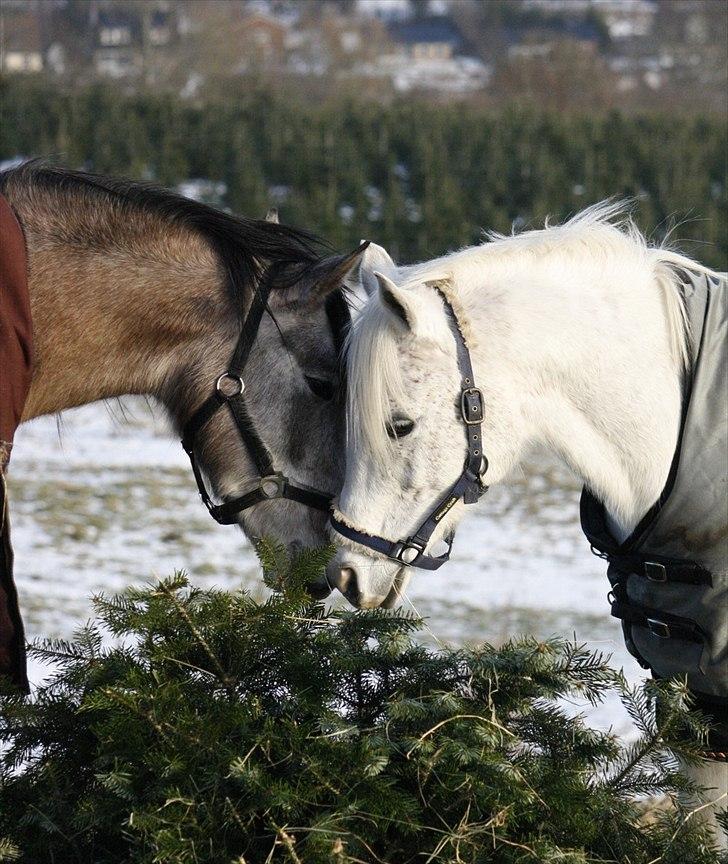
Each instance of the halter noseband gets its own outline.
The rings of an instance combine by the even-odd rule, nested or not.
[[[322,511],[329,512],[332,495],[293,482],[281,472],[276,471],[269,451],[258,434],[248,410],[244,394],[245,388],[243,373],[265,311],[272,281],[265,277],[258,290],[254,292],[250,308],[227,370],[217,378],[213,392],[192,415],[183,428],[182,445],[189,457],[200,495],[211,516],[220,524],[234,524],[239,513],[263,501],[285,498]],[[228,407],[241,439],[257,470],[259,479],[252,489],[238,497],[215,504],[208,493],[194,451],[195,441],[200,430],[224,404]],[[342,317],[327,301],[326,311],[332,324]]]
[[[457,316],[447,296],[439,286],[433,285],[442,297],[456,344],[458,367],[461,375],[460,414],[466,431],[467,454],[463,471],[450,489],[439,501],[411,536],[404,540],[394,541],[356,529],[335,516],[331,516],[331,526],[340,534],[348,539],[406,565],[428,570],[436,570],[449,560],[454,538],[452,533],[447,539],[448,547],[446,552],[439,556],[427,555],[424,550],[440,522],[455,504],[462,499],[465,505],[477,502],[488,488],[483,482],[483,477],[488,467],[488,462],[483,452],[482,439],[483,400],[481,392],[475,385],[470,354],[460,328]]]

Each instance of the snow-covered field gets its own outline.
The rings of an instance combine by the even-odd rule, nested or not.
[[[54,418],[42,418],[20,428],[13,453],[10,481],[17,582],[29,640],[39,636],[66,637],[89,616],[91,593],[108,592],[183,568],[199,586],[244,587],[263,593],[255,556],[239,529],[216,525],[200,502],[184,451],[165,425],[158,408],[153,411],[143,401],[127,400],[123,408],[98,404],[65,413],[59,428]],[[623,666],[629,680],[638,681],[643,673],[624,648],[619,622],[609,616],[605,563],[591,555],[578,522],[578,485],[565,471],[548,459],[534,457],[531,467],[508,487],[492,489],[460,526],[450,563],[436,573],[418,572],[410,583],[409,597],[416,610],[428,620],[429,638],[455,643],[502,640],[510,635],[528,633],[543,637],[555,634],[571,635],[613,655],[614,666]],[[589,712],[593,723],[627,732],[631,728],[620,706],[612,702]],[[44,670],[32,667],[31,678],[39,681]]]

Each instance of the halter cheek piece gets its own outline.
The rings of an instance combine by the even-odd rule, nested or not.
[[[254,293],[250,309],[227,370],[217,378],[213,392],[192,415],[183,428],[182,445],[188,455],[201,498],[213,518],[220,524],[234,524],[239,513],[263,501],[284,498],[329,513],[332,495],[292,481],[274,467],[271,455],[256,430],[247,408],[243,373],[266,307],[271,285],[270,280],[264,279],[258,291]],[[194,450],[196,438],[201,429],[223,406],[227,406],[243,443],[257,470],[259,477],[257,484],[241,496],[215,504],[208,493]],[[342,306],[346,301],[337,293],[327,299],[326,310],[332,326],[341,325],[343,318]]]
[[[482,437],[483,401],[481,392],[475,385],[471,359],[454,310],[446,295],[438,286],[434,286],[442,297],[456,344],[458,367],[461,375],[460,414],[466,433],[467,454],[463,471],[452,487],[439,501],[412,535],[405,540],[393,541],[363,532],[332,516],[331,525],[341,535],[361,545],[406,565],[428,570],[436,570],[449,560],[454,538],[452,533],[447,539],[448,547],[446,552],[439,556],[427,555],[425,550],[440,521],[461,498],[464,504],[474,504],[488,489],[482,479],[489,465],[482,448]]]

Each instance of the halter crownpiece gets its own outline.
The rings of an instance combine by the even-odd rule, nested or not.
[[[330,523],[335,531],[350,540],[405,565],[428,570],[436,570],[449,560],[454,538],[452,533],[447,539],[448,547],[446,552],[438,556],[427,555],[425,551],[432,535],[441,521],[455,504],[461,499],[465,505],[477,502],[488,489],[482,479],[488,468],[488,460],[483,452],[482,437],[482,425],[484,410],[482,394],[476,385],[469,351],[461,330],[461,325],[450,300],[441,286],[433,283],[433,288],[441,295],[455,341],[458,365],[461,376],[461,389],[459,397],[460,415],[465,428],[467,452],[463,471],[450,489],[439,501],[411,536],[404,540],[392,541],[380,536],[367,533],[351,525],[343,514],[333,514]]]
[[[183,428],[182,445],[188,455],[200,495],[211,516],[220,524],[234,524],[239,513],[261,502],[284,498],[329,513],[332,495],[291,481],[288,477],[275,469],[270,453],[258,434],[247,407],[243,373],[258,331],[271,289],[271,280],[265,278],[255,293],[227,371],[218,376],[212,393],[192,415]],[[240,496],[216,505],[207,490],[195,453],[195,442],[200,429],[226,404],[242,441],[258,472],[258,481],[252,489]],[[327,299],[326,312],[332,324],[340,323],[341,313],[328,303],[335,295]]]

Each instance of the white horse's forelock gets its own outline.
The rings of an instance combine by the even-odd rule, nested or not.
[[[488,232],[482,245],[461,250],[432,261],[399,269],[405,291],[430,282],[441,282],[454,273],[454,279],[445,283],[467,340],[468,330],[467,317],[458,306],[458,271],[463,267],[476,267],[487,276],[488,267],[529,257],[529,267],[537,268],[540,262],[563,261],[565,268],[580,260],[591,269],[597,261],[612,266],[617,274],[625,261],[647,268],[663,299],[673,356],[681,368],[687,368],[689,355],[687,325],[679,270],[719,275],[689,258],[664,246],[651,246],[636,226],[630,214],[630,202],[607,200],[588,207],[561,225],[546,227],[511,235]],[[374,451],[383,452],[391,442],[386,431],[392,405],[401,404],[405,391],[397,344],[402,337],[390,312],[375,294],[367,304],[352,330],[348,339],[349,434],[354,444],[362,438]]]
[[[347,434],[352,446],[357,447],[364,442],[376,453],[381,453],[392,443],[387,433],[387,424],[390,419],[390,404],[401,404],[404,394],[404,387],[397,344],[396,326],[391,313],[383,305],[378,295],[374,295],[352,326],[346,345],[348,377],[347,381],[348,393]]]

